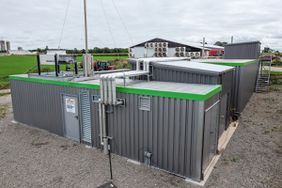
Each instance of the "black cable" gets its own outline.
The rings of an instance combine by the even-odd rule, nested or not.
[[[113,43],[115,48],[117,46],[116,43],[115,39],[114,38],[110,23],[109,22],[108,15],[106,14],[106,10],[105,9],[103,0],[101,0],[101,4],[103,13],[105,18],[108,29]]]
[[[71,0],[68,0],[67,5],[65,12],[64,20],[63,23],[61,32],[58,46],[58,49],[60,49],[60,47],[63,36],[65,25],[68,13]]]
[[[122,24],[129,38],[131,45],[133,45],[133,39],[124,21],[116,4],[114,1],[115,0],[112,0],[112,3],[115,9]]]

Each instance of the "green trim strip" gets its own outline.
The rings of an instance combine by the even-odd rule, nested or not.
[[[166,97],[169,98],[183,99],[200,101],[204,101],[210,98],[221,91],[223,86],[219,85],[217,86],[208,92],[204,94],[185,93],[180,92],[168,91],[163,91],[148,89],[144,89],[125,87],[117,87],[117,91],[121,93],[136,94],[152,96]]]
[[[14,75],[10,75],[9,78],[10,80],[14,80],[25,81],[38,83],[47,84],[62,86],[72,87],[77,88],[92,89],[96,89],[96,90],[100,89],[100,86],[95,84],[87,84],[75,82],[64,81],[56,80],[50,80],[39,78],[22,77],[20,76]]]
[[[149,89],[144,89],[128,87],[124,87],[118,86],[117,88],[117,92],[131,94],[136,94],[152,96],[166,97],[169,98],[184,99],[189,100],[204,101],[210,98],[216,94],[222,91],[222,87],[220,84],[216,86],[208,92],[203,94],[186,93],[170,91],[164,91]],[[11,80],[25,81],[44,84],[48,84],[61,86],[65,86],[78,88],[91,89],[100,89],[100,86],[97,84],[88,84],[73,82],[64,81],[52,80],[48,80],[40,78],[33,78],[23,77],[15,75],[12,75],[8,77]]]
[[[227,62],[229,61],[223,62],[218,62],[214,61],[208,62],[203,62],[201,63],[214,64],[220,65],[231,66],[237,66],[241,67],[246,66],[250,64],[257,63],[257,62],[255,59],[254,61],[240,62],[242,63],[236,62]]]

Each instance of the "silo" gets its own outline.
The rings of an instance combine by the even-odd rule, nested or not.
[[[6,41],[6,50],[9,51],[11,50],[11,45],[10,41]]]

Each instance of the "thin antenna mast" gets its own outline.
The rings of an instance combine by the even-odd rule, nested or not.
[[[206,41],[205,43],[205,37],[203,37],[203,40],[202,45],[203,43],[202,50],[202,58],[206,57],[205,56],[205,45]]]
[[[85,54],[88,54],[88,40],[87,25],[87,7],[86,0],[84,0],[84,20],[85,34]]]

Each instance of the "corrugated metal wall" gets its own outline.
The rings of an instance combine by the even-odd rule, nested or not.
[[[34,83],[19,81],[12,81],[11,82],[12,100],[14,112],[14,120],[36,127],[42,128],[54,133],[62,136],[64,135],[63,130],[62,107],[61,94],[64,90],[62,87],[58,86],[45,85]],[[73,89],[66,88],[65,91],[70,94],[74,94]]]
[[[236,96],[235,97],[236,111],[240,113],[244,110],[245,107],[253,93],[254,93],[256,84],[257,76],[259,65],[258,63],[254,63],[246,66],[240,67],[236,67],[236,82],[235,87],[238,87],[235,89],[236,93],[235,91]]]
[[[233,85],[233,77],[234,71],[227,72],[221,75],[214,75],[199,73],[192,72],[184,70],[182,70],[159,66],[153,66],[152,69],[152,80],[158,81],[162,81],[179,82],[185,83],[208,84],[222,84],[223,88],[221,95],[222,97],[226,97],[227,99],[224,107],[222,106],[220,110],[221,117],[220,121],[224,128],[220,130],[218,137],[219,136],[223,133],[224,129],[228,127],[230,122],[230,118],[228,118],[234,114],[231,114],[232,109],[231,108],[231,104],[233,97],[232,89]]]
[[[220,117],[217,112],[209,115],[205,115],[204,110],[208,108],[215,103],[219,99],[219,95],[214,96],[208,101],[204,102],[192,101],[159,97],[151,97],[150,111],[139,110],[139,95],[127,94],[118,94],[118,98],[126,99],[126,105],[123,107],[107,107],[106,111],[107,115],[107,122],[109,126],[109,135],[113,137],[112,144],[112,151],[117,154],[137,161],[144,162],[144,151],[152,152],[151,164],[156,167],[160,168],[179,175],[199,180],[201,179],[203,169],[203,159],[207,160],[211,155],[210,151],[203,151],[203,142],[211,144],[211,134],[204,133],[204,129],[209,129],[210,124],[204,124],[204,122],[213,122]],[[82,89],[60,86],[19,81],[11,81],[12,96],[13,102],[15,120],[33,126],[41,128],[62,136],[64,135],[63,128],[62,102],[61,100],[62,94],[66,94],[73,95],[78,97]],[[99,137],[99,133],[98,104],[91,100],[92,146],[100,148]],[[88,90],[91,96],[100,94],[95,90]]]
[[[237,43],[231,44],[226,45],[224,49],[224,59],[258,59],[260,54],[261,46],[260,42],[257,41],[255,42]]]
[[[211,84],[218,84],[220,81],[220,77],[218,76],[213,76],[205,74],[193,73],[186,71],[179,71],[172,69],[157,67],[153,67],[153,80],[160,81],[180,82],[185,83],[192,83]]]
[[[79,92],[81,89],[69,87],[51,85],[20,81],[11,80],[12,101],[13,105],[14,115],[14,119],[19,122],[24,123],[36,127],[44,129],[64,137],[64,122],[62,112],[62,96],[63,94],[75,96],[79,99]],[[99,143],[97,134],[99,131],[99,127],[98,112],[96,112],[96,108],[93,103],[91,106],[91,111],[96,114],[91,117],[92,121],[93,131],[92,135],[93,141],[92,146],[99,147],[98,143]],[[92,96],[99,93],[95,90],[88,90]]]
[[[110,126],[109,133],[113,138],[112,143],[113,152],[137,161],[144,162],[144,152],[147,151],[152,153],[152,157],[151,164],[159,168],[187,177],[199,179],[201,175],[202,138],[203,134],[204,102],[196,102],[177,99],[173,99],[158,97],[151,97],[151,111],[145,111],[138,109],[138,95],[124,94],[119,94],[119,98],[127,99],[126,100],[127,107],[111,107],[106,111],[110,112],[107,120]]]
[[[155,65],[151,65],[150,68],[151,76],[151,80],[157,81],[161,81],[178,82],[184,83],[207,84],[221,84],[223,87],[221,94],[222,98],[227,98],[224,106],[221,105],[220,112],[221,116],[220,123],[222,128],[220,128],[218,136],[221,136],[224,130],[229,126],[230,122],[230,117],[233,116],[233,111],[232,107],[234,108],[234,98],[233,89],[234,91],[233,84],[235,83],[234,76],[235,72],[231,71],[224,73],[221,75],[214,75],[201,73],[191,72],[191,71],[178,68],[168,68],[167,66]],[[131,60],[130,63],[132,66],[132,70],[136,69],[136,62],[133,60]],[[146,77],[140,77],[140,79],[145,80],[148,78]]]
[[[196,70],[193,72],[184,69],[178,68],[172,68],[174,67],[168,68],[167,66],[155,65],[151,65],[150,68],[151,76],[151,80],[156,81],[161,81],[178,82],[185,83],[206,84],[221,84],[223,85],[222,96],[226,93],[230,93],[232,89],[233,85],[232,81],[234,76],[234,71],[230,71],[222,74],[223,75],[214,75],[207,73],[197,73]],[[130,63],[132,67],[132,70],[136,69],[136,64],[135,60],[130,60]],[[141,79],[147,79],[147,77],[141,77]]]

